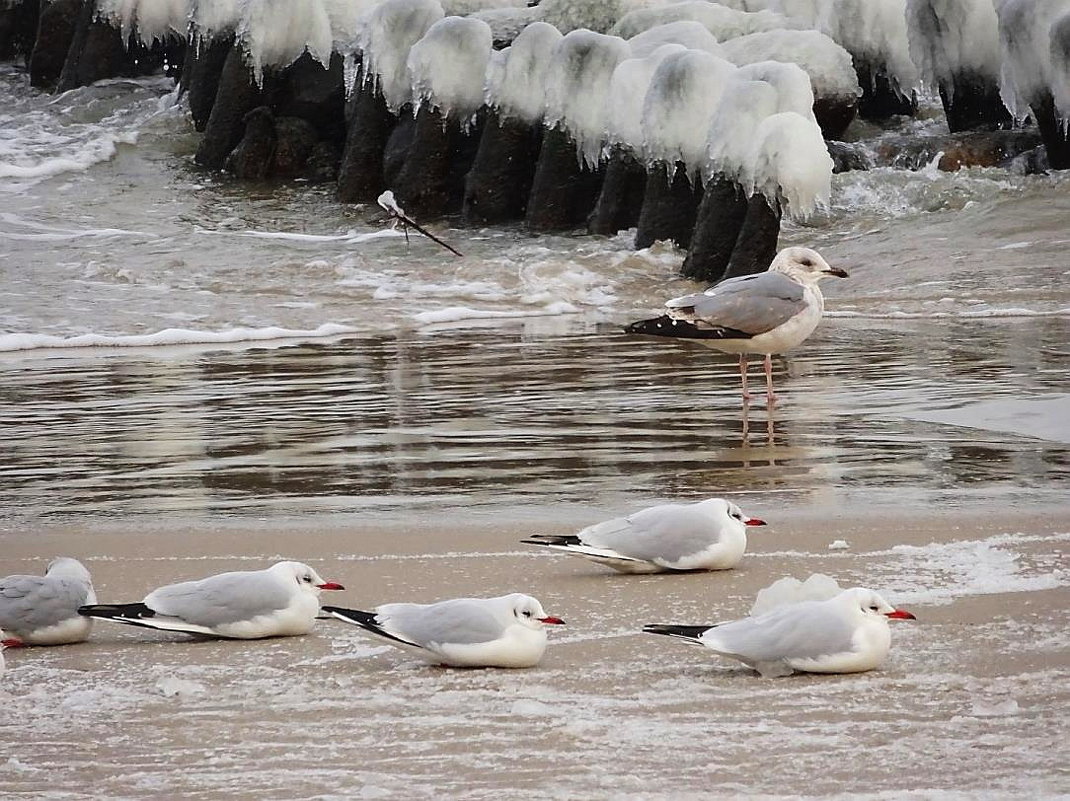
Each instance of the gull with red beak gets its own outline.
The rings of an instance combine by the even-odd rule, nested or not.
[[[650,507],[628,516],[616,518],[590,526],[573,535],[536,535],[522,542],[546,547],[592,560],[624,573],[647,573],[729,569],[737,565],[744,555],[747,543],[747,527],[766,525],[763,520],[746,516],[736,504],[721,498],[712,498],[691,504],[666,504]]]
[[[800,344],[813,333],[822,318],[825,301],[817,282],[829,276],[848,278],[846,271],[832,267],[814,250],[802,247],[789,247],[779,252],[766,272],[723,280],[702,292],[671,299],[666,302],[667,312],[661,317],[636,322],[626,327],[625,332],[691,339],[707,347],[739,356],[743,400],[746,404],[752,398],[747,389],[747,353],[764,355],[768,403],[773,403],[777,397],[773,391],[771,354],[780,354]]]
[[[379,606],[372,612],[328,606],[322,610],[345,622],[354,624],[434,663],[457,667],[527,668],[539,664],[547,644],[546,625],[562,625],[564,620],[547,615],[539,601],[528,595],[515,593],[493,598],[458,598],[430,604],[394,603]]]
[[[643,632],[675,637],[706,647],[718,654],[736,659],[758,671],[764,677],[784,676],[796,671],[816,673],[851,673],[871,670],[882,664],[889,652],[891,637],[888,621],[892,619],[915,620],[914,614],[893,607],[875,591],[860,587],[845,590],[832,598],[821,601],[805,601],[778,607],[764,614],[721,624],[698,626],[655,624],[645,626]]]
[[[79,615],[160,630],[219,638],[248,639],[305,634],[310,631],[320,610],[319,599],[321,591],[345,589],[341,584],[324,580],[307,564],[284,560],[260,571],[227,572],[202,579],[163,586],[151,592],[139,603],[86,605],[79,608]]]

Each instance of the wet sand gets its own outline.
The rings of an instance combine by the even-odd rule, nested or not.
[[[1067,623],[1070,509],[998,509],[981,501],[919,511],[804,505],[763,497],[738,497],[746,511],[772,523],[753,534],[741,567],[720,573],[621,577],[590,562],[517,544],[527,533],[566,533],[601,517],[597,511],[571,506],[520,509],[516,515],[413,515],[401,523],[340,515],[259,521],[43,525],[5,532],[0,574],[40,570],[42,553],[84,557],[102,601],[134,600],[161,583],[298,556],[348,587],[329,602],[360,608],[398,599],[425,601],[460,595],[529,591],[569,625],[554,632],[543,664],[528,671],[450,670],[428,666],[339,622],[321,621],[309,636],[256,642],[197,641],[98,622],[87,645],[10,651],[3,689],[6,770],[0,771],[0,797],[85,798],[713,798],[752,794],[798,797],[997,797],[1057,797],[1067,786],[1070,656]],[[757,591],[785,574],[803,578],[815,572],[877,587],[920,619],[894,626],[892,656],[871,674],[765,679],[700,649],[634,633],[647,622],[714,622],[745,614]],[[849,550],[828,550],[836,538],[849,541]]]

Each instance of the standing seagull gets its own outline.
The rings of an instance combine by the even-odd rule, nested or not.
[[[564,624],[562,619],[547,615],[539,601],[527,595],[514,593],[496,598],[460,598],[430,604],[396,603],[381,605],[371,612],[326,606],[322,610],[341,620],[359,626],[400,646],[413,650],[425,659],[450,666],[471,667],[525,668],[536,665],[541,659],[547,643],[546,625]]]
[[[813,249],[791,246],[779,252],[766,272],[724,280],[700,293],[683,296],[666,302],[668,313],[658,318],[634,322],[626,328],[625,332],[695,339],[705,346],[722,352],[739,354],[743,398],[746,403],[751,397],[747,389],[747,353],[764,354],[768,402],[773,403],[777,396],[773,393],[771,354],[784,352],[800,344],[815,330],[823,314],[824,300],[817,282],[830,275],[846,279],[847,274],[844,270],[832,267]]]
[[[319,597],[322,590],[344,590],[341,584],[325,581],[309,566],[298,562],[284,561],[260,571],[227,572],[196,581],[189,581],[160,587],[147,595],[141,603],[88,605],[77,610],[83,615],[147,628],[221,638],[248,639],[305,634],[310,631],[319,612]]]
[[[796,671],[818,673],[852,673],[874,669],[884,661],[890,649],[889,619],[916,619],[910,612],[895,609],[873,590],[853,587],[825,601],[805,601],[776,608],[762,615],[711,626],[689,626],[654,624],[645,626],[643,632],[671,636],[708,647],[716,653],[736,659],[755,669],[764,677],[784,676]]]
[[[744,515],[737,505],[721,498],[712,498],[697,503],[656,505],[628,516],[612,519],[585,528],[575,535],[537,535],[521,542],[551,548],[590,559],[624,573],[646,573],[729,569],[739,563],[747,547],[746,527],[766,525],[764,521]]]
[[[0,579],[0,629],[5,629],[12,640],[25,645],[54,645],[81,642],[89,637],[92,621],[77,614],[80,606],[97,603],[89,572],[80,561],[67,557],[60,557],[50,563],[44,575],[11,575]]]

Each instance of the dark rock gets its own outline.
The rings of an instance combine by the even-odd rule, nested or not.
[[[240,142],[227,156],[225,162],[225,169],[239,178],[245,179],[262,180],[272,173],[277,140],[274,115],[268,106],[260,106],[248,112],[243,118],[244,130]]]
[[[465,131],[457,120],[444,118],[440,111],[424,104],[416,113],[413,139],[401,170],[390,184],[400,204],[409,215],[418,220],[432,220],[447,214],[460,211],[463,203],[464,178],[474,158],[480,131]]]
[[[1040,134],[1034,130],[998,130],[965,132],[948,135],[924,136],[909,135],[881,140],[876,149],[875,160],[876,166],[890,166],[897,169],[919,170],[929,164],[942,152],[937,168],[947,171],[954,171],[964,167],[985,167],[996,166],[1008,159],[1035,147],[1040,143]]]
[[[464,222],[471,225],[494,224],[523,218],[534,177],[542,134],[542,125],[531,125],[511,117],[501,118],[495,111],[489,111],[472,166],[465,178],[465,189],[462,212]]]
[[[262,90],[256,83],[253,72],[243,57],[241,47],[235,46],[229,50],[220,77],[215,100],[202,138],[195,156],[195,163],[210,169],[219,169],[223,166],[228,156],[242,138],[245,128],[244,119],[249,112],[262,104]]]
[[[702,193],[701,184],[693,185],[688,176],[686,165],[678,162],[673,169],[673,174],[670,181],[667,164],[659,163],[649,169],[642,206],[637,224],[635,246],[640,249],[649,247],[656,241],[672,241],[681,248],[689,248]]]
[[[361,73],[357,80],[346,106],[347,132],[339,171],[336,195],[340,202],[372,201],[388,187],[384,175],[384,152],[398,118],[389,111],[382,95],[371,82],[365,83]]]
[[[30,82],[32,86],[44,88],[53,88],[59,80],[75,31],[82,5],[82,0],[55,0],[45,4],[41,10],[36,37],[29,60]]]
[[[869,153],[863,145],[856,143],[849,143],[832,140],[826,140],[826,146],[833,163],[833,173],[839,173],[858,170],[862,171],[870,169],[872,165],[872,160]]]
[[[722,178],[714,178],[706,184],[698,209],[690,247],[684,261],[681,272],[686,277],[709,283],[714,283],[723,279],[747,215],[748,203],[746,196],[738,185]]]
[[[345,142],[345,94],[343,74],[343,57],[338,53],[332,53],[328,67],[324,67],[306,51],[297,61],[279,72],[275,82],[271,103],[277,117],[296,117],[309,121],[321,138],[341,143]]]
[[[604,180],[597,203],[588,220],[589,233],[611,236],[622,230],[626,230],[637,226],[643,203],[647,180],[647,171],[644,165],[636,159],[633,153],[627,148],[615,146],[606,164]]]
[[[825,139],[839,139],[856,116],[858,108],[859,99],[855,97],[840,97],[828,96],[826,97],[815,97],[813,108],[814,115]]]
[[[1002,162],[998,166],[1021,175],[1045,174],[1051,167],[1045,146],[1040,146],[1019,154]]]
[[[559,125],[544,132],[524,222],[531,231],[569,230],[585,223],[597,200],[604,175],[604,170],[591,170],[579,164],[575,142]]]
[[[332,141],[319,140],[313,147],[307,161],[305,176],[311,183],[327,183],[337,181],[339,174],[340,162],[342,153],[340,148]]]
[[[291,178],[305,175],[308,163],[318,139],[318,133],[310,121],[297,117],[277,117],[274,122],[275,143],[274,158],[271,173],[274,177]]]
[[[201,133],[205,130],[215,101],[222,72],[228,55],[234,43],[234,35],[229,33],[216,36],[210,40],[191,47],[184,72],[183,84],[188,97],[189,106],[195,129]]]
[[[762,272],[768,268],[777,252],[781,215],[778,203],[772,205],[760,194],[749,197],[746,215],[723,278],[730,278]]]

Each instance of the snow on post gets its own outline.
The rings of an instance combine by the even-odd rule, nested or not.
[[[503,117],[515,118],[529,124],[542,122],[545,107],[546,83],[553,53],[563,35],[553,26],[543,22],[534,22],[523,29],[510,46],[502,50],[492,53],[487,71],[486,103]]]
[[[738,76],[742,79],[763,81],[771,85],[777,95],[777,106],[773,112],[793,111],[809,119],[814,119],[813,107],[815,98],[810,77],[804,69],[797,64],[779,61],[759,61],[739,67]]]
[[[439,111],[443,117],[457,119],[466,131],[484,100],[484,81],[492,46],[491,28],[482,20],[460,17],[446,17],[434,23],[409,51],[407,63],[412,83],[414,99],[417,109],[424,105]]]
[[[997,17],[991,0],[907,0],[907,24],[910,55],[919,68],[922,78],[932,87],[943,85],[950,89],[959,73],[972,73],[985,77],[994,83],[998,82],[1001,61]]]
[[[607,33],[618,20],[634,9],[648,5],[652,0],[541,0],[537,6],[540,19],[553,25],[565,33],[583,29],[601,33]]]
[[[1052,68],[1052,92],[1057,112],[1065,133],[1070,119],[1070,10],[1055,19],[1049,29],[1049,55]]]
[[[833,165],[820,130],[815,122],[793,112],[782,112],[767,117],[760,122],[755,132],[752,149],[741,175],[743,185],[748,195],[762,193],[772,205],[779,204],[782,210],[796,218],[809,217],[819,205],[827,203],[830,197]]]
[[[706,160],[702,171],[703,181],[719,176],[738,184],[743,182],[742,175],[750,157],[757,130],[764,119],[778,112],[780,100],[776,89],[764,80],[755,80],[745,77],[741,68],[726,87],[714,112],[707,136]]]
[[[666,44],[678,44],[686,48],[705,51],[719,56],[721,51],[717,38],[701,23],[691,20],[681,20],[650,28],[628,39],[630,50],[633,57],[641,58],[652,54]]]
[[[320,0],[260,0],[242,3],[241,16],[236,31],[236,39],[244,44],[247,59],[258,84],[262,82],[264,66],[285,67],[294,62],[307,51],[315,61],[326,67],[330,61],[333,43],[330,17]]]
[[[659,161],[669,165],[681,162],[685,165],[689,177],[693,179],[705,165],[706,139],[713,115],[724,89],[733,78],[736,67],[724,59],[702,51],[688,50],[665,57],[654,72],[644,101],[641,126],[643,134],[642,154],[649,166]]]
[[[1070,13],[1070,0],[998,0],[996,7],[1001,51],[1000,95],[1007,108],[1018,121],[1024,120],[1030,113],[1030,105],[1039,101],[1053,90],[1054,78],[1050,33],[1053,22],[1060,12]]]
[[[751,34],[722,42],[724,57],[740,66],[768,60],[796,63],[809,75],[815,96],[845,101],[856,100],[861,93],[850,54],[826,35],[817,31],[795,30],[778,30]]]
[[[363,55],[365,80],[372,80],[382,93],[389,109],[395,113],[404,105],[412,100],[412,88],[407,67],[408,54],[413,45],[420,40],[433,24],[444,17],[443,9],[437,0],[386,0],[364,17],[357,39],[358,48]]]
[[[565,35],[554,50],[546,82],[546,107],[544,123],[549,129],[559,124],[570,134],[575,142],[580,162],[590,168],[596,167],[600,157],[605,129],[604,101],[613,71],[620,62],[630,56],[628,44],[622,39],[585,30],[576,30]]]
[[[154,40],[162,41],[167,38],[174,36],[185,38],[189,21],[189,12],[187,0],[99,0],[97,4],[97,17],[120,30],[124,42],[128,41],[131,35],[136,33],[143,45],[150,46]]]
[[[662,60],[671,55],[684,52],[687,48],[679,44],[664,44],[652,53],[644,57],[629,58],[620,62],[612,74],[605,101],[606,139],[608,145],[624,145],[637,154],[643,141],[642,122],[644,101],[651,79]]]
[[[695,21],[703,25],[720,41],[769,30],[800,27],[799,23],[779,14],[769,11],[749,12],[730,8],[726,5],[697,0],[686,1],[640,8],[625,15],[610,29],[610,33],[629,39],[653,27],[683,20]]]

